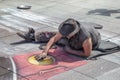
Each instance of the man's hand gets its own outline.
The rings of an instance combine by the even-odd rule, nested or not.
[[[47,56],[47,53],[43,52],[42,53],[42,54],[34,56],[36,57],[34,58],[38,61],[44,60]]]

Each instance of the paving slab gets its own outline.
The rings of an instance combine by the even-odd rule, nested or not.
[[[74,70],[78,72],[93,78],[97,77],[107,72],[117,68],[120,67],[120,65],[116,64],[117,63],[110,62],[106,60],[100,59],[98,59],[98,60],[90,62],[88,62],[88,64],[81,67],[79,67],[75,69]]]
[[[14,35],[2,37],[0,40],[1,41],[9,45],[11,45],[13,43],[18,42],[24,40],[22,38],[15,34]]]
[[[115,63],[120,64],[120,52],[118,52],[116,53],[104,56],[101,57],[101,58]]]
[[[56,76],[54,76],[48,79],[49,80],[96,80],[89,77],[79,73],[72,70],[69,71],[65,72]]]
[[[108,22],[106,22],[102,20],[91,18],[84,18],[85,21],[97,22],[95,23],[100,24],[104,26],[104,30],[110,31],[118,34],[120,33],[119,30],[120,26],[119,28],[119,25]],[[113,28],[113,26],[114,26],[114,27]]]
[[[33,27],[32,28],[36,29],[44,27],[48,26],[46,27],[50,26],[55,27],[53,26],[58,26],[58,20],[52,18],[52,19],[48,17],[44,16],[41,16],[32,12],[28,11],[24,11],[18,10],[13,8],[13,9],[8,8],[6,9],[1,9],[1,12],[6,12],[10,14],[11,15],[1,15],[1,20],[0,18],[1,24],[2,24],[6,26],[8,26],[12,28],[18,29],[23,31],[27,31],[25,30],[29,27]]]
[[[0,54],[0,56],[4,57],[4,56],[9,56],[10,55],[10,56],[13,56],[17,54],[25,54],[25,53],[34,52],[35,51],[41,50],[39,49],[40,44],[39,43],[32,43],[32,42],[30,43],[23,42],[19,40],[18,41],[13,40],[13,41],[5,40],[5,42],[2,42],[2,41],[0,42],[0,47],[2,51],[0,51],[1,54]],[[3,39],[4,40],[4,39]],[[15,41],[15,42],[14,41]]]
[[[0,65],[0,76],[2,76],[10,72],[10,71],[7,70],[8,68],[12,68],[12,66],[11,66],[11,62],[9,61],[10,60],[3,57],[0,57],[0,62],[1,62],[1,65]],[[6,67],[4,68],[4,67]],[[6,68],[6,69],[5,69]]]
[[[58,26],[53,26],[55,27],[52,26],[48,27],[40,28],[34,31],[39,32],[49,31],[47,32],[51,31],[49,32],[54,32],[58,31]]]
[[[119,80],[120,78],[120,68],[116,68],[118,69],[112,70],[109,72],[102,75],[98,77],[97,76],[97,80]]]
[[[109,0],[104,1],[102,0],[96,2],[95,0],[87,1],[89,0],[76,0],[74,1],[69,2],[69,1],[64,2],[70,4],[71,2],[71,5],[77,6],[78,8],[78,6],[82,8],[92,8],[93,9],[97,7],[97,8],[105,7],[110,8],[114,8],[118,7],[119,3],[119,0],[118,2],[118,3],[117,3],[112,0],[109,1]],[[94,7],[95,5],[96,7]],[[62,1],[61,0],[61,2],[62,2]],[[105,5],[105,3],[106,3],[106,4]]]
[[[5,30],[6,31],[13,33],[14,33],[14,29],[9,28],[9,27],[2,24],[0,24],[0,30],[3,30],[1,32]]]
[[[1,41],[0,44],[0,46],[1,52],[5,54],[5,55],[9,55],[13,56],[15,53],[19,53],[23,51],[20,50],[24,50],[19,48],[18,48],[7,44]]]
[[[97,30],[100,32],[102,39],[102,40],[106,40],[114,38],[119,36],[120,34],[115,33],[110,31],[104,30],[104,26],[103,25],[103,29]]]
[[[0,38],[13,35],[15,33],[10,33],[10,32],[4,29],[1,29],[0,27]]]
[[[115,36],[117,37],[114,37],[110,39],[108,39],[108,40],[120,45],[120,36]]]
[[[0,27],[0,32],[6,31],[6,30],[1,28],[1,25]]]
[[[12,66],[11,60],[9,58],[0,57],[0,62],[1,64],[0,64],[0,80],[8,80],[9,79],[9,80],[13,80],[13,73],[11,71],[8,71],[8,70],[13,70],[13,66]],[[7,70],[7,69],[9,69]]]

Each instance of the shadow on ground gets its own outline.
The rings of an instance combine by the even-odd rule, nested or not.
[[[16,45],[28,43],[33,43],[29,41],[29,42],[25,40],[21,40],[21,41],[10,43],[10,45]]]
[[[94,15],[92,14],[97,15],[110,16],[113,14],[120,13],[120,9],[115,9],[117,10],[112,9],[114,10],[104,9],[94,9],[96,10],[92,10],[88,11],[87,15]],[[115,17],[118,19],[120,19],[120,17]]]
[[[120,17],[115,17],[118,19],[120,19]]]

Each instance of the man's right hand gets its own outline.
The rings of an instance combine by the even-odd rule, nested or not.
[[[42,54],[34,56],[36,57],[34,58],[38,61],[44,60],[47,56],[47,53],[43,52]]]

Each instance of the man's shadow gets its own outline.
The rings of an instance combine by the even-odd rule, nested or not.
[[[118,19],[120,19],[120,17],[115,17]]]
[[[97,9],[89,11],[88,11],[87,15],[93,15],[91,14],[97,15],[110,16],[112,15],[110,14],[113,14],[120,13],[120,9],[113,10],[105,9]],[[120,19],[120,17],[115,17],[118,19]]]
[[[21,44],[32,43],[31,41],[22,40],[20,41],[10,43],[10,45],[17,45]]]
[[[14,45],[25,44],[31,43],[34,44],[43,44],[41,45],[45,44],[44,45],[48,42],[39,42],[31,41],[21,40],[19,41],[10,43],[10,45]]]

